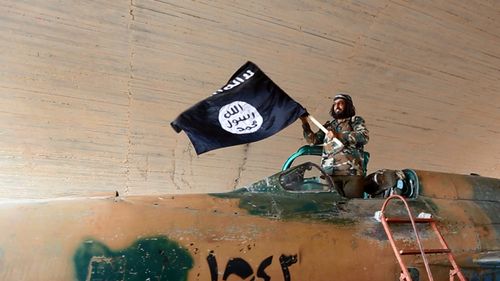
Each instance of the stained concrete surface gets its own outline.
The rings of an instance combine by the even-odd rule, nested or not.
[[[224,191],[256,181],[277,171],[288,156],[304,143],[299,122],[270,138],[256,143],[218,150],[197,157],[185,134],[176,134],[168,125],[178,114],[222,86],[234,71],[247,60],[255,62],[282,88],[319,120],[326,120],[331,96],[338,91],[346,91],[352,94],[358,113],[366,119],[371,139],[366,148],[372,155],[368,172],[383,168],[410,168],[468,174],[472,172],[491,177],[500,177],[500,74],[500,3],[496,1],[437,2],[379,1],[188,1],[0,1],[0,34],[0,197],[23,197],[30,198],[108,194],[118,191],[122,194],[190,193]]]

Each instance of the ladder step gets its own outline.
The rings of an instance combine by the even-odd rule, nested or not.
[[[389,223],[411,223],[411,220],[408,218],[385,218],[385,221]],[[436,221],[432,218],[414,218],[414,222],[417,223],[429,223],[434,222]]]
[[[449,249],[424,249],[424,253],[427,254],[434,254],[445,253],[449,253],[452,251]],[[410,249],[412,250],[401,250],[398,252],[402,255],[417,255],[421,254],[420,250],[416,249],[418,250]]]

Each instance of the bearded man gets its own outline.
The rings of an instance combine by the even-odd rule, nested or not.
[[[334,118],[323,126],[328,130],[326,134],[321,130],[315,133],[311,129],[306,116],[301,117],[304,137],[308,143],[317,145],[323,143],[323,149],[321,165],[325,172],[330,175],[335,185],[344,191],[344,195],[349,198],[359,198],[363,196],[365,170],[367,158],[365,156],[364,145],[366,145],[369,139],[369,132],[366,127],[364,119],[360,116],[356,116],[355,108],[350,95],[343,93],[339,93],[333,99],[333,103],[329,114]],[[338,139],[344,145],[340,151],[333,150],[332,142],[334,138]]]

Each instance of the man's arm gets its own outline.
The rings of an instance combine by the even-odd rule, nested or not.
[[[324,131],[323,133],[320,129],[318,132],[314,133],[311,128],[309,123],[308,122],[307,117],[300,117],[301,121],[302,121],[303,135],[305,139],[309,144],[313,144],[315,145],[323,143],[323,140],[325,136]]]
[[[355,116],[351,123],[353,131],[347,132],[342,132],[338,133],[337,137],[345,144],[360,145],[364,145],[368,143],[369,139],[369,132],[365,125],[365,122],[363,118],[359,116]]]

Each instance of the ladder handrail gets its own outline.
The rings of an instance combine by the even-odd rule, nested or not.
[[[415,233],[417,242],[429,279],[429,281],[434,281],[431,273],[429,264],[417,230],[413,215],[406,200],[402,196],[398,195],[392,195],[386,199],[382,206],[381,211],[381,220],[384,226],[389,230],[388,226],[384,212],[386,207],[391,200],[396,199],[400,199],[404,204],[408,213],[413,229]],[[409,273],[406,268],[397,250],[394,239],[393,240],[392,235],[388,235],[388,237],[398,260],[405,274],[409,277]]]
[[[453,275],[457,275],[457,277],[461,280],[466,280],[465,277],[459,267],[450,251],[448,254],[448,259],[451,264],[453,268],[452,273],[450,273],[450,281],[454,280]],[[437,235],[440,242],[442,246],[443,246],[447,249],[449,249],[449,247],[447,243],[435,224],[436,223],[432,223],[431,226]]]

